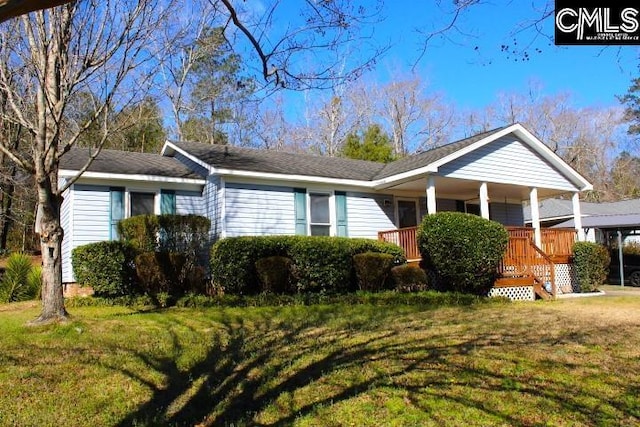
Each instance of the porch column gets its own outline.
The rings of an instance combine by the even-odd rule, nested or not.
[[[436,214],[436,199],[435,178],[430,174],[427,179],[426,199],[427,203],[427,214]]]
[[[542,247],[541,237],[540,222],[539,208],[538,197],[538,193],[537,188],[534,187],[530,189],[530,198],[531,214],[532,226],[534,229],[534,244],[540,248]]]
[[[479,194],[480,202],[480,212],[482,218],[489,219],[489,205],[488,186],[486,182],[482,182],[480,188]]]
[[[584,230],[582,226],[581,215],[581,210],[579,196],[579,192],[574,192],[572,196],[572,203],[574,219],[574,226],[577,232],[578,236],[578,241],[585,241],[586,239]]]

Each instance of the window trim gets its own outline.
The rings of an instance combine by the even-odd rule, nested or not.
[[[335,195],[335,190],[307,188],[306,195],[307,233],[308,237],[312,235],[311,230],[311,225],[326,225],[328,224],[314,223],[311,222],[311,195],[320,195],[329,196],[328,202],[329,206],[329,236],[336,236],[337,234]]]
[[[160,197],[161,189],[152,189],[136,187],[126,187],[125,190],[125,218],[131,218],[131,193],[139,193],[154,194],[154,208],[153,215],[160,215]]]

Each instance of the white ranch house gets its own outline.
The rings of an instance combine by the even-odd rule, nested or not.
[[[415,228],[422,216],[439,211],[461,211],[474,213],[512,227],[513,243],[502,267],[504,282],[496,285],[520,288],[510,293],[540,294],[543,282],[553,282],[553,294],[571,290],[571,285],[556,284],[553,271],[558,271],[557,265],[548,266],[548,261],[568,265],[567,240],[584,239],[578,193],[592,188],[591,184],[519,123],[483,133],[387,164],[373,162],[188,142],[166,142],[160,155],[103,150],[90,167],[65,193],[61,214],[65,237],[63,244],[63,282],[74,282],[71,264],[71,252],[74,247],[97,241],[116,239],[115,223],[120,219],[139,214],[156,213],[198,214],[211,218],[211,239],[247,235],[330,235],[390,240],[404,247],[409,258],[415,258]],[[558,252],[558,240],[540,228],[539,200],[571,194],[575,230],[563,234],[563,250]],[[61,158],[60,181],[74,177],[89,156],[87,149],[74,149]],[[531,205],[531,228],[524,229],[523,202]],[[542,268],[541,255],[526,249],[534,246],[547,257]],[[515,264],[530,263],[526,270]]]

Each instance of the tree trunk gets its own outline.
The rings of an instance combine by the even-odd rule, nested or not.
[[[36,221],[39,227],[42,256],[42,311],[39,317],[30,323],[34,325],[66,321],[69,317],[64,305],[61,264],[61,246],[63,239],[63,230],[60,224],[60,209],[62,198],[53,193],[51,185],[51,179],[47,177],[37,180],[38,192],[38,217]]]

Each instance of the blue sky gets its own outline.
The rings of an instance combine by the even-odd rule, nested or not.
[[[417,65],[417,69],[433,90],[444,92],[447,98],[462,108],[481,108],[491,103],[499,92],[524,92],[532,80],[541,83],[546,94],[570,91],[577,106],[606,106],[619,104],[615,96],[625,93],[633,77],[640,76],[638,68],[640,49],[636,46],[614,47],[580,46],[555,46],[552,40],[538,35],[535,31],[524,31],[516,35],[515,39],[519,46],[528,45],[529,61],[522,61],[522,57],[501,51],[501,45],[514,46],[513,30],[539,14],[532,10],[531,4],[542,2],[518,0],[507,6],[491,3],[482,4],[472,9],[457,21],[458,29],[447,33],[447,39],[432,40],[425,54]],[[430,24],[442,26],[447,18],[431,1],[417,2],[410,7],[404,2],[387,2],[383,13],[386,18],[377,28],[375,36],[380,42],[387,40],[393,45],[375,71],[379,80],[390,79],[389,70],[400,68],[410,70],[418,56],[419,42],[423,39],[414,29]],[[553,20],[547,19],[543,24],[544,33],[553,35]]]
[[[640,47],[555,46],[553,40],[530,29],[513,34],[522,25],[541,16],[540,8],[548,4],[547,0],[496,0],[482,3],[470,9],[456,21],[457,29],[448,31],[445,37],[432,39],[422,59],[416,63],[424,36],[418,33],[420,29],[427,32],[446,26],[451,16],[439,8],[452,6],[454,0],[441,0],[439,7],[435,0],[423,0],[414,2],[392,1],[388,0],[383,6],[380,22],[366,30],[372,34],[370,43],[390,48],[366,78],[382,83],[391,80],[399,72],[406,75],[413,70],[418,72],[430,91],[442,93],[445,99],[460,110],[480,110],[494,102],[499,93],[525,93],[532,81],[542,88],[542,95],[570,92],[575,107],[602,107],[620,105],[615,96],[626,93],[632,78],[640,76]],[[553,36],[553,17],[542,23],[543,34]],[[299,19],[296,7],[290,7],[289,16],[281,16],[282,22]],[[508,45],[512,49],[516,40],[520,54],[501,51],[501,45]],[[356,62],[358,53],[366,51],[365,47],[356,46],[355,57],[350,59]],[[522,61],[522,51],[529,52],[529,61]],[[289,94],[290,99],[301,99],[300,95]]]
[[[640,49],[635,46],[616,47],[578,46],[555,46],[552,41],[532,30],[519,33],[514,37],[519,46],[528,45],[529,61],[523,61],[522,56],[500,51],[502,45],[514,46],[513,32],[523,24],[540,15],[531,3],[542,3],[519,0],[507,6],[490,3],[482,4],[470,10],[457,21],[458,31],[451,31],[443,38],[432,40],[425,54],[417,65],[417,69],[432,89],[443,92],[449,99],[461,108],[480,108],[492,102],[499,92],[524,92],[532,80],[542,83],[545,93],[572,92],[577,106],[604,106],[619,104],[615,96],[625,93],[633,77],[640,76],[638,69]],[[375,36],[381,40],[389,39],[393,46],[375,71],[380,79],[394,78],[387,70],[400,66],[409,70],[417,58],[420,38],[415,29],[433,24],[442,26],[443,22],[432,17],[446,18],[431,1],[420,1],[409,7],[401,2],[388,2],[383,12],[386,17]],[[553,35],[553,20],[547,19],[543,24],[543,33]]]

